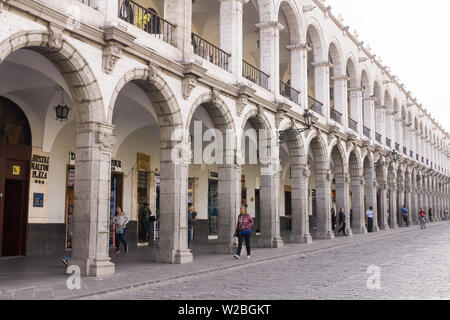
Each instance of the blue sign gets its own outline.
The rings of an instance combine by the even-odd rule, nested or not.
[[[34,193],[33,198],[33,207],[38,207],[42,208],[44,203],[44,194],[42,193]]]

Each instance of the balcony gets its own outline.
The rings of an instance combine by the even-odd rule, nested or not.
[[[330,108],[330,118],[336,122],[342,125],[342,114],[335,109],[334,108]]]
[[[127,22],[148,33],[153,35],[161,40],[170,44],[173,44],[173,39],[174,31],[176,27],[175,25],[158,16],[156,12],[146,9],[140,5],[132,1],[125,1],[121,0],[119,3],[119,18]],[[84,0],[85,3],[90,0]]]
[[[365,126],[363,126],[363,135],[370,139],[371,138],[370,134],[371,136],[371,130]]]
[[[290,86],[282,81],[280,81],[280,89],[279,87],[280,93],[281,95],[287,98],[293,102],[297,104],[299,104],[299,99],[298,99],[300,92]]]
[[[410,158],[413,158],[414,156],[414,152],[412,151],[410,151]]]
[[[348,127],[353,130],[353,131],[358,132],[358,123],[354,120],[349,117],[348,120]]]
[[[388,138],[386,138],[386,146],[390,148],[391,148],[391,140]]]
[[[405,147],[403,147],[403,154],[406,155],[407,155],[407,148]]]
[[[268,90],[268,80],[270,76],[252,65],[247,62],[243,60],[243,72],[242,76],[247,79],[251,81],[261,87],[267,90]]]
[[[375,132],[375,138],[378,143],[382,144],[382,135],[377,132]]]
[[[308,108],[313,111],[321,115],[323,115],[323,109],[322,111],[323,104],[317,100],[313,98],[310,96],[308,96]]]
[[[229,64],[229,60],[231,56],[230,54],[217,47],[208,41],[202,38],[198,35],[192,32],[191,36],[192,44],[195,54],[208,61],[218,66],[223,69],[228,71]]]
[[[400,152],[400,147],[399,143],[395,143],[395,150],[399,152]]]

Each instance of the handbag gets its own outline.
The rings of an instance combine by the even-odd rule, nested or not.
[[[123,234],[123,228],[125,227],[121,226],[116,226],[115,231],[115,233],[119,234]]]

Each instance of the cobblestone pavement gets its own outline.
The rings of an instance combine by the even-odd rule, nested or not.
[[[450,299],[450,225],[446,224],[433,228],[403,233],[393,237],[386,237],[349,246],[326,249],[306,254],[306,256],[286,257],[269,261],[264,261],[253,264],[247,264],[242,259],[235,264],[243,264],[241,268],[210,273],[129,290],[93,297],[99,299],[222,299],[394,299]],[[380,267],[380,289],[367,289],[368,278],[373,275],[366,272],[370,266]],[[373,284],[377,282],[368,281]]]

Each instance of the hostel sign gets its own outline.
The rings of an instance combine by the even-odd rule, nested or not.
[[[43,183],[45,182],[41,180],[47,180],[47,178],[49,167],[49,157],[47,156],[42,156],[34,154],[32,157],[31,164],[32,175],[32,179],[35,179],[35,182],[41,184],[45,184]]]

